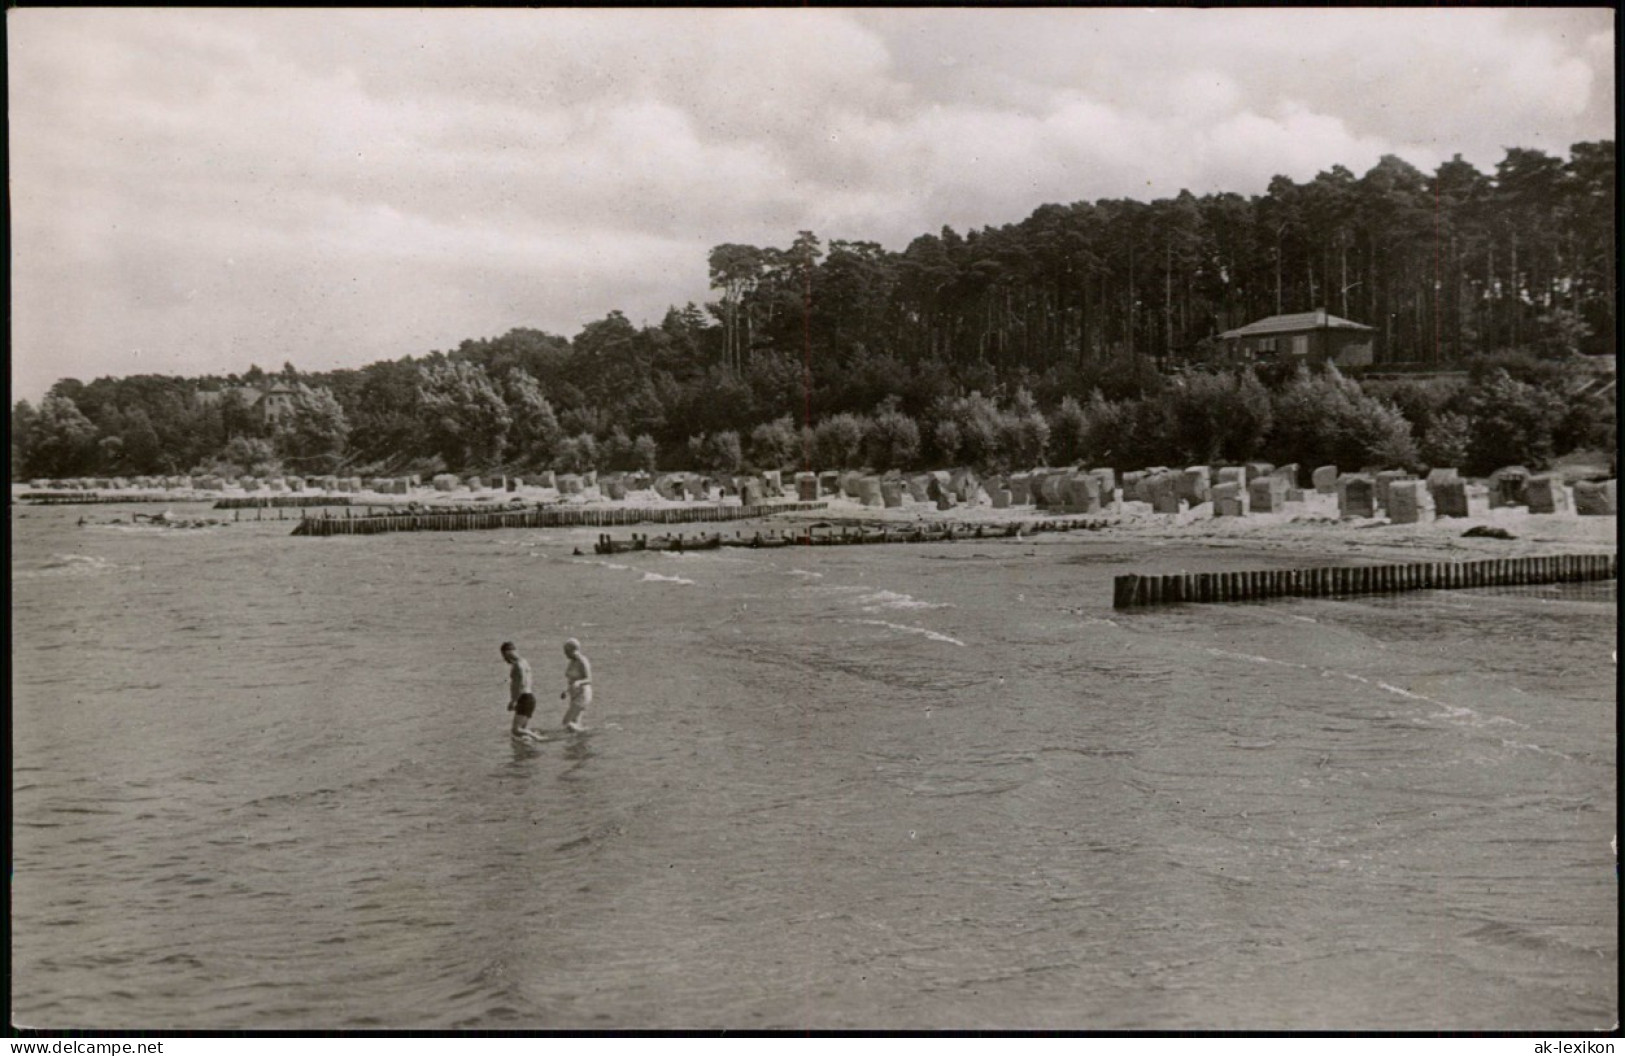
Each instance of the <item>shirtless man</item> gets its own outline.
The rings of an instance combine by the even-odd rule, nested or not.
[[[590,662],[582,652],[579,641],[572,638],[564,643],[564,653],[568,659],[566,672],[567,688],[561,695],[561,699],[568,699],[568,706],[563,723],[566,729],[579,732],[584,728],[579,718],[592,699]]]
[[[505,642],[500,646],[501,655],[510,667],[510,702],[506,709],[514,713],[511,735],[521,738],[533,738],[537,735],[528,729],[528,724],[535,711],[536,702],[533,693],[532,673],[528,661],[518,656],[515,645],[511,642]]]

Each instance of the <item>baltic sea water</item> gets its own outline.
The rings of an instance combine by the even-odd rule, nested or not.
[[[301,539],[276,520],[194,531],[97,524],[76,527],[77,508],[12,508],[12,1019],[19,1026],[129,1029],[564,1029],[1603,1030],[1617,1022],[1615,597],[1612,583],[1112,611],[1110,577],[1122,572],[1284,566],[1282,554],[1078,537],[937,545],[590,556],[592,532],[519,531]],[[529,747],[510,740],[500,641],[513,638],[538,673],[541,725],[555,724],[566,636],[579,637],[595,666],[590,735]]]

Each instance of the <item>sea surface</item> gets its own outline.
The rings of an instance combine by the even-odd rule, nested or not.
[[[500,531],[306,540],[273,519],[191,531],[98,523],[156,507],[12,508],[12,1018],[17,1026],[121,1029],[558,1029],[1605,1030],[1618,1022],[1615,591],[1612,583],[1112,611],[1111,578],[1118,573],[1281,567],[1315,562],[1276,552],[1077,536],[928,545],[590,556],[595,531]],[[512,638],[537,672],[540,727],[558,723],[566,637],[579,637],[595,671],[589,733],[529,747],[511,740],[500,642]]]

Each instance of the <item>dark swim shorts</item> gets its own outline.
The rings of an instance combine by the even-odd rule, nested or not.
[[[518,715],[529,718],[534,714],[536,703],[534,696],[530,693],[522,693],[516,701],[515,710]]]

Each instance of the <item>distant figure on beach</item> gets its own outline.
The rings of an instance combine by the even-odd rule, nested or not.
[[[567,686],[560,699],[568,699],[568,705],[563,722],[564,728],[578,732],[584,728],[579,718],[592,701],[591,673],[590,662],[582,651],[578,640],[571,638],[564,643],[563,650],[568,659],[566,673]]]
[[[528,729],[528,724],[535,711],[536,701],[534,696],[531,668],[527,661],[518,655],[514,643],[505,641],[500,648],[501,655],[510,667],[510,702],[506,709],[513,712],[512,735],[516,737],[534,737],[533,733]]]

